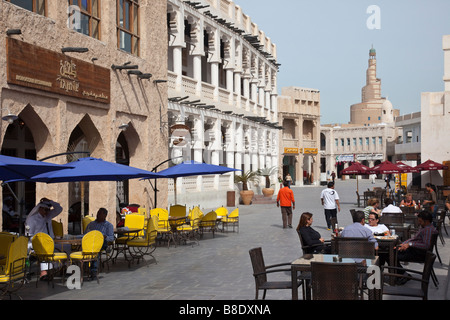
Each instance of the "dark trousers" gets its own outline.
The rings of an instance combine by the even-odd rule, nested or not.
[[[413,247],[409,247],[409,248],[403,251],[398,251],[397,256],[397,266],[401,268],[402,268],[401,264],[400,263],[401,261],[408,262],[425,262],[426,250]],[[403,270],[399,270],[400,275],[406,272]]]
[[[100,254],[99,252],[98,258],[95,260],[91,262],[90,270],[90,274],[93,275],[97,275],[98,264],[100,259]],[[106,237],[103,244],[103,245],[100,251],[106,250],[106,249],[108,245],[108,241],[107,243]]]
[[[332,226],[331,219],[332,218],[336,218],[337,220],[337,209],[324,209],[325,211],[325,216],[328,229],[331,229],[335,226]]]

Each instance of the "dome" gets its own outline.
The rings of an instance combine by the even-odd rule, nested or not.
[[[389,109],[393,109],[393,107],[392,103],[388,100],[386,99],[383,103],[382,108],[385,110]]]
[[[371,48],[369,54],[372,58],[372,56],[376,56],[376,51],[373,47],[372,50]]]

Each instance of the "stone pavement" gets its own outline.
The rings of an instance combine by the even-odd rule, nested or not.
[[[120,256],[115,265],[110,265],[110,270],[100,274],[100,284],[85,281],[81,290],[70,290],[55,279],[55,289],[41,281],[36,289],[35,277],[19,292],[23,299],[28,300],[44,299],[49,300],[145,300],[253,300],[255,295],[255,285],[248,251],[255,247],[262,247],[266,265],[292,261],[302,255],[299,239],[295,230],[301,213],[307,211],[314,214],[313,227],[322,234],[325,239],[330,239],[330,232],[326,230],[325,220],[319,197],[323,187],[307,186],[309,187],[293,187],[296,200],[293,229],[282,229],[280,209],[273,205],[240,206],[240,233],[216,233],[215,237],[207,233],[199,244],[190,244],[167,248],[163,245],[159,246],[154,253],[157,263],[151,259],[139,264],[133,264],[128,269],[128,264]],[[338,215],[339,225],[344,226],[351,223],[350,209],[356,209],[356,180],[337,181],[336,187],[341,199],[341,211]],[[449,245],[443,246],[439,240],[438,246],[443,265],[436,259],[435,270],[441,285],[437,290],[431,283],[429,291],[429,298],[435,300],[443,300],[450,253]],[[267,292],[267,299],[280,300],[289,300],[291,296],[290,290],[276,290]],[[359,184],[360,194],[368,188],[385,185],[380,179],[375,185],[363,179]],[[422,269],[421,264],[410,264],[408,268]],[[287,277],[291,276],[288,272],[280,276]],[[405,286],[416,285],[410,281]],[[444,232],[445,240],[450,239]]]

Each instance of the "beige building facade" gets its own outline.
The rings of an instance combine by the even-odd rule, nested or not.
[[[166,14],[167,10],[167,0],[139,1],[135,0],[89,1],[90,7],[83,7],[84,1],[73,1],[74,5],[69,7],[67,1],[51,0],[27,1],[12,1],[0,0],[0,97],[2,118],[10,113],[17,117],[10,122],[0,121],[0,141],[3,154],[40,160],[53,155],[70,151],[83,151],[90,156],[149,170],[168,157],[168,135],[160,122],[160,113],[167,113],[167,85],[153,80],[167,80],[167,38],[160,36],[167,34]],[[154,193],[148,181],[131,180],[123,183],[109,182],[91,182],[85,184],[85,198],[89,208],[89,215],[95,215],[99,207],[106,207],[110,213],[107,218],[115,224],[117,202],[136,203],[150,209],[154,204]],[[64,209],[60,217],[67,231],[68,222],[80,207],[82,185],[76,183],[42,184],[16,183],[11,186],[19,197],[25,201],[24,211],[28,212],[40,198],[47,197],[60,203]],[[159,192],[157,204],[167,205],[167,192]],[[56,163],[67,163],[68,159],[62,156],[47,160]],[[167,182],[162,179],[158,187],[164,191]],[[3,197],[9,195],[3,188]]]
[[[421,159],[423,163],[429,159],[437,162],[450,165],[450,145],[447,140],[450,134],[450,130],[449,126],[450,120],[450,35],[445,35],[443,38],[444,64],[444,91],[440,92],[423,92],[421,96]],[[439,185],[450,185],[450,171],[431,171],[429,172],[424,172],[422,178],[422,185],[430,181],[434,184]]]
[[[278,121],[282,126],[282,133],[280,138],[279,159],[279,166],[280,176],[285,177],[289,173],[293,180],[294,185],[298,186],[316,184],[320,183],[320,157],[319,153],[320,137],[320,91],[316,89],[312,89],[297,87],[284,87],[278,99]]]

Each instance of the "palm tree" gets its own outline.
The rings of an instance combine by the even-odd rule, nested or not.
[[[249,190],[248,187],[248,182],[256,182],[258,178],[258,172],[253,171],[249,170],[241,175],[235,175],[234,181],[236,182],[234,183],[238,183],[242,182],[243,184],[243,190],[245,191]]]
[[[270,177],[278,172],[278,168],[275,166],[274,166],[270,168],[259,169],[257,172],[258,176],[264,176],[265,178],[265,188],[270,188],[271,184],[270,181]]]

